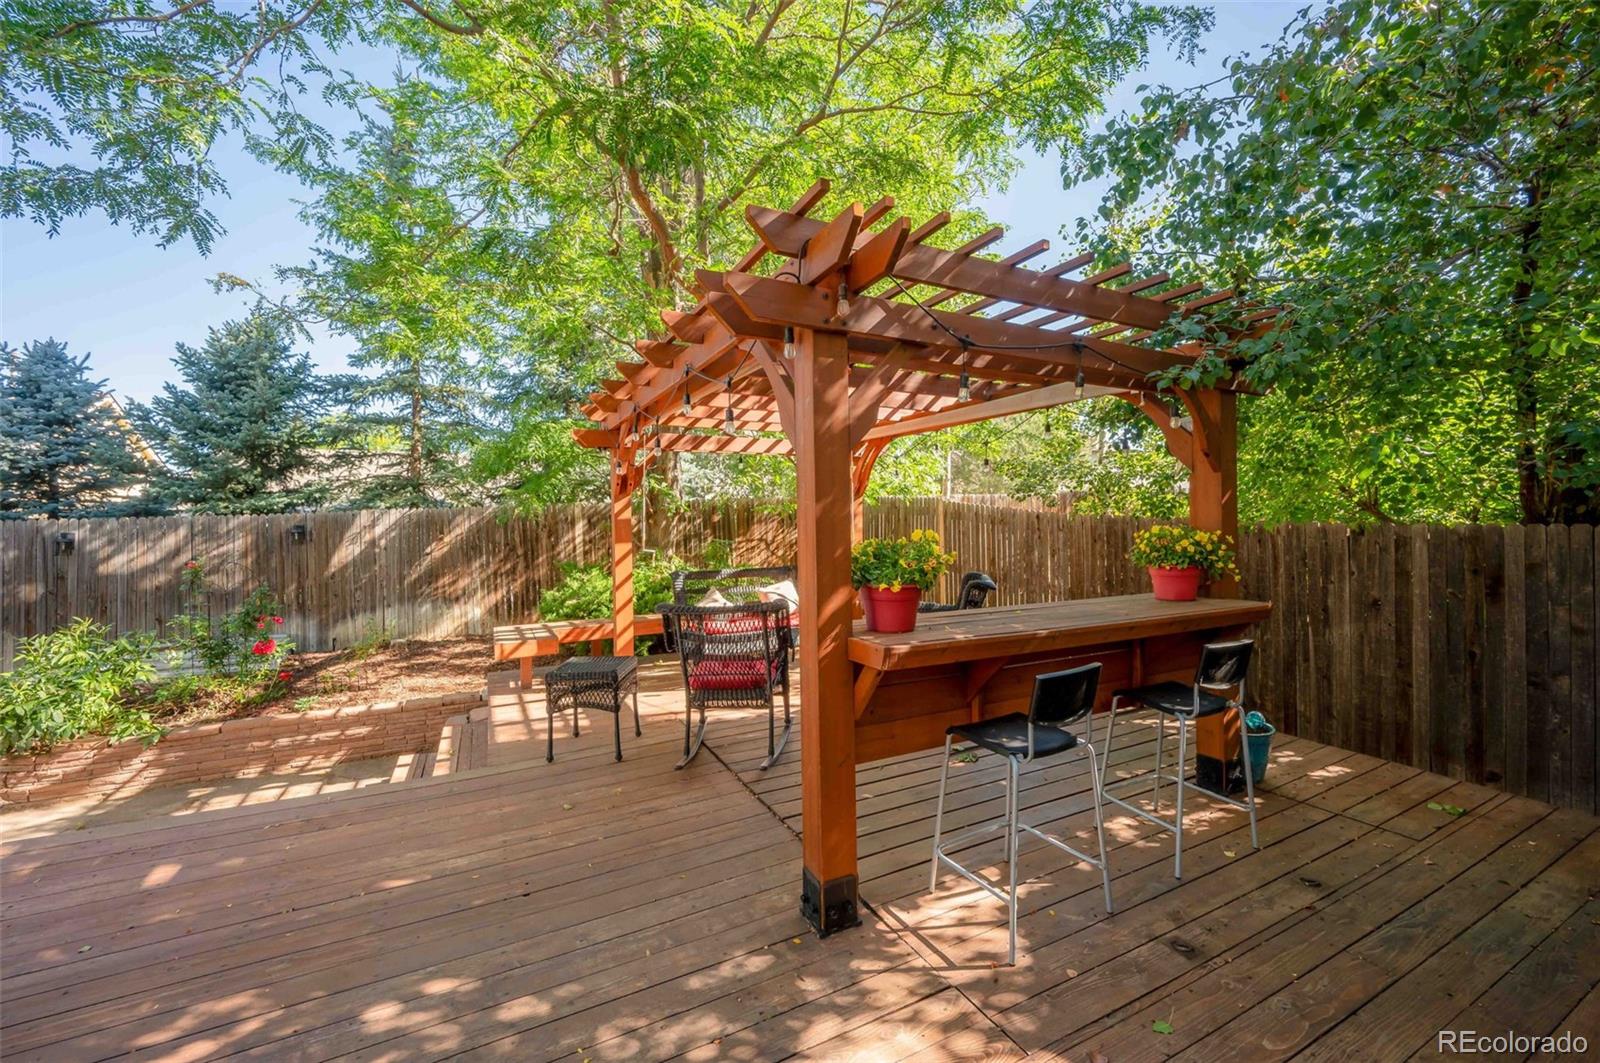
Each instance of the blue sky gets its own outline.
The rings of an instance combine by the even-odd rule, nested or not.
[[[222,271],[269,283],[274,265],[307,260],[312,236],[296,215],[305,192],[297,182],[254,161],[233,141],[218,146],[216,156],[231,193],[211,204],[227,233],[204,258],[188,244],[161,249],[152,240],[91,216],[68,220],[54,239],[41,228],[12,218],[0,222],[0,338],[14,345],[51,336],[66,341],[75,354],[91,353],[91,370],[121,396],[147,400],[171,377],[170,359],[176,342],[200,343],[207,329],[248,309],[248,298],[214,293],[207,280]],[[1107,115],[1137,106],[1136,85],[1148,83],[1192,84],[1215,77],[1225,57],[1256,49],[1276,39],[1307,0],[1240,0],[1215,4],[1216,23],[1194,68],[1160,53],[1106,98]],[[1064,227],[1096,210],[1101,189],[1093,184],[1063,190],[1058,158],[1028,153],[1022,169],[1008,188],[980,204],[1011,231],[1001,251],[1043,236],[1054,238]],[[329,370],[345,369],[350,344],[338,337],[317,336],[311,348],[317,364]],[[341,58],[337,65],[381,71],[391,64],[384,56],[371,54]]]

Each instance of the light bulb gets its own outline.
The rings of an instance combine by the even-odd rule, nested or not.
[[[1074,400],[1082,399],[1085,382],[1085,376],[1083,371],[1080,366],[1077,372],[1073,384],[1072,396]]]
[[[735,415],[730,394],[729,404],[726,409],[725,414],[725,431],[729,434],[733,434],[736,429]]]
[[[787,359],[792,360],[795,356],[795,338],[793,326],[785,326],[783,337],[783,356]]]
[[[683,394],[682,410],[684,415],[690,415],[692,412],[692,403],[689,389],[686,384]]]
[[[1170,427],[1176,429],[1182,427],[1182,418],[1178,413],[1174,412],[1170,415],[1169,424]]]
[[[848,288],[841,284],[838,295],[837,308],[837,317],[843,318],[849,314]]]
[[[958,396],[959,401],[964,403],[971,401],[971,391],[970,380],[967,370],[963,368],[959,379]]]

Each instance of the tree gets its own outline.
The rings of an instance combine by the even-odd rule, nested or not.
[[[137,507],[133,494],[143,470],[113,404],[107,398],[104,382],[88,378],[88,354],[78,360],[69,355],[65,343],[51,339],[27,343],[19,350],[0,345],[0,517],[69,517],[101,515]]]
[[[228,190],[212,158],[216,142],[230,132],[242,136],[251,152],[308,165],[327,161],[333,141],[300,102],[314,78],[334,106],[345,105],[344,77],[324,65],[320,54],[352,40],[375,43],[379,25],[414,20],[443,33],[475,35],[481,29],[451,2],[435,12],[425,0],[260,0],[250,3],[174,0],[164,9],[149,1],[93,4],[86,0],[8,0],[0,5],[0,131],[8,145],[8,159],[0,174],[0,216],[29,218],[56,233],[67,219],[95,210],[139,233],[156,233],[162,246],[189,239],[206,254],[222,230],[205,201]]]
[[[1143,59],[1152,39],[1168,35],[1186,47],[1207,17],[1193,10],[1055,0],[1033,3],[823,0],[819,2],[664,4],[650,0],[531,2],[473,11],[479,34],[450,33],[409,19],[391,23],[386,31],[417,64],[428,89],[409,94],[410,142],[431,182],[443,175],[449,206],[405,233],[432,275],[454,247],[493,249],[486,274],[464,262],[452,298],[517,268],[526,279],[502,286],[503,370],[524,384],[505,420],[572,418],[586,387],[632,350],[630,340],[662,331],[658,311],[693,299],[693,268],[738,257],[752,242],[742,209],[751,202],[788,203],[823,175],[834,181],[834,193],[818,212],[893,191],[899,210],[922,218],[1007,179],[1019,130],[1038,145],[1077,138],[1104,90]],[[477,464],[485,474],[511,481],[529,464],[565,467],[547,432],[516,433],[544,451],[494,448],[507,465]],[[325,205],[342,216],[332,228],[379,231],[385,207],[351,198]],[[951,227],[950,239],[973,235],[983,220],[968,212]],[[652,482],[676,490],[675,462],[669,454]],[[555,384],[533,404],[527,381]]]
[[[1095,235],[1162,268],[1201,268],[1218,283],[1293,309],[1279,327],[1240,344],[1250,379],[1279,393],[1246,413],[1241,476],[1270,490],[1242,493],[1259,518],[1600,521],[1600,231],[1592,222],[1600,213],[1600,90],[1600,24],[1585,1],[1414,4],[1395,0],[1346,0],[1298,21],[1261,58],[1233,60],[1219,85],[1151,90],[1140,111],[1088,140],[1066,165],[1067,180],[1113,178]],[[1168,339],[1193,338],[1242,323],[1195,316],[1170,331]],[[1224,369],[1213,360],[1193,375],[1203,380]],[[1316,514],[1304,512],[1308,497],[1323,499]]]
[[[319,504],[333,494],[324,479],[331,466],[332,429],[329,417],[349,382],[316,377],[309,355],[292,351],[289,326],[275,315],[260,310],[245,319],[211,329],[203,347],[179,344],[174,362],[185,388],[170,383],[148,404],[130,404],[130,418],[166,464],[152,477],[153,492],[166,504],[210,513],[270,513]]]
[[[345,140],[344,161],[307,175],[319,195],[301,215],[317,230],[320,242],[310,263],[279,269],[279,278],[295,288],[294,311],[301,321],[316,320],[357,342],[352,364],[368,374],[355,380],[351,397],[359,412],[353,423],[381,447],[398,449],[398,460],[360,485],[358,500],[375,505],[426,505],[472,498],[467,480],[471,444],[494,428],[489,358],[514,338],[514,316],[535,280],[528,268],[531,218],[499,216],[463,221],[457,199],[471,194],[474,172],[462,168],[473,156],[455,147],[460,131],[432,87],[401,73],[394,88],[366,90],[380,113]]]

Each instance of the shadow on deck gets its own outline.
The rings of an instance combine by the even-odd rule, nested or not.
[[[1101,910],[1097,874],[1045,845],[1024,845],[1019,967],[994,967],[1006,950],[1002,908],[954,876],[926,890],[938,751],[864,765],[858,777],[864,928],[818,942],[799,919],[799,728],[780,764],[764,774],[765,718],[714,716],[701,757],[675,773],[683,725],[675,665],[653,665],[643,677],[644,738],[624,737],[625,761],[612,762],[610,717],[586,718],[581,739],[557,729],[555,764],[544,764],[544,705],[537,694],[495,699],[484,767],[418,782],[9,843],[3,869],[3,1037],[7,1059],[95,1060],[132,1052],[159,1059],[419,1059],[457,1056],[518,1059],[1076,1059],[1403,1059],[1431,1053],[1439,1029],[1600,1034],[1600,821],[1312,742],[1280,739],[1261,804],[1262,851],[1251,851],[1244,813],[1195,801],[1186,836],[1184,881],[1171,878],[1171,840],[1129,815],[1108,821],[1118,914]],[[1068,757],[1027,772],[1023,817],[1059,833],[1090,835],[1088,780],[1082,763]],[[996,761],[952,764],[948,822],[955,828],[1001,815],[1004,798]],[[1149,763],[1149,721],[1120,744],[1111,771],[1131,776]],[[999,860],[998,838],[965,853],[970,866]]]

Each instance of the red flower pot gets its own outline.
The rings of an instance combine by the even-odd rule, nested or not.
[[[868,630],[886,633],[896,633],[909,632],[915,628],[921,596],[920,588],[907,586],[898,591],[868,586],[861,589]]]
[[[1155,599],[1165,601],[1192,601],[1196,599],[1204,573],[1200,567],[1193,566],[1183,568],[1149,567],[1147,570],[1152,580]]]

